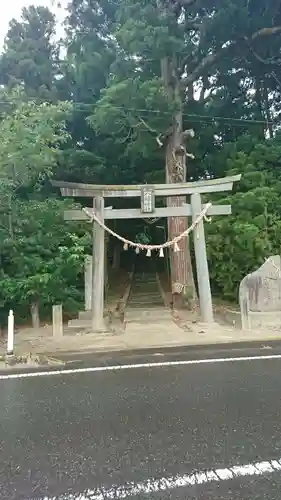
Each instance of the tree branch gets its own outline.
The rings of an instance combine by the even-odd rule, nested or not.
[[[184,142],[187,138],[193,138],[195,137],[195,133],[193,129],[187,129],[182,132],[182,138]]]
[[[132,130],[130,127],[127,135],[127,136],[121,140],[120,141],[121,144],[125,144],[131,136],[132,134]]]
[[[274,71],[273,72],[272,70],[271,75],[279,86],[281,89],[281,82]]]
[[[185,27],[188,29],[196,31],[204,31],[206,24],[210,19],[210,15],[199,16],[197,13],[196,16],[192,19],[187,18],[185,22]]]
[[[249,48],[254,57],[260,62],[266,65],[277,65],[281,63],[281,61],[280,59],[276,59],[270,58],[272,59],[267,60],[263,58],[252,48],[250,44],[249,43]]]
[[[256,59],[260,62],[264,64],[268,64],[273,65],[280,64],[281,60],[272,58],[268,60],[265,59],[260,56],[253,48],[249,42],[254,40],[259,36],[268,36],[276,34],[281,32],[281,26],[275,26],[277,27],[268,28],[264,28],[254,33],[250,39],[246,37],[245,38],[246,41],[250,50]]]
[[[206,68],[207,66],[211,66],[219,56],[221,52],[220,50],[219,52],[211,54],[209,54],[203,58],[194,70],[181,81],[186,85],[195,81],[198,76],[200,76],[202,70]]]
[[[274,26],[276,27],[263,28],[257,31],[252,35],[251,39],[253,40],[260,36],[270,36],[278,33],[281,32],[281,26]]]
[[[236,45],[237,45],[239,40],[231,42],[226,46],[222,47],[216,52],[208,55],[203,58],[194,70],[188,75],[182,79],[182,83],[186,85],[195,81],[198,76],[200,76],[202,71],[206,68],[212,65],[217,59],[228,51]],[[281,26],[274,26],[276,27],[262,28],[251,35],[251,37],[249,38],[245,36],[244,39],[245,41],[254,40],[259,37],[270,36],[281,32]]]
[[[184,7],[186,7],[191,6],[197,2],[197,0],[179,0],[179,3]]]
[[[163,146],[163,144],[160,139],[161,135],[162,135],[161,133],[159,134],[156,130],[151,128],[145,121],[144,119],[139,116],[138,118],[140,121],[146,128],[151,134],[156,134],[156,140],[160,148],[161,147]]]

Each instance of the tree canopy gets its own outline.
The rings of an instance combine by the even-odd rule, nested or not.
[[[0,217],[2,276],[0,298],[5,309],[15,300],[23,310],[38,299],[44,306],[58,300],[77,305],[81,299],[82,257],[89,244],[88,229],[78,224],[65,224],[61,216],[66,204],[51,187],[51,178],[78,182],[120,184],[163,182],[179,182],[241,173],[243,178],[232,194],[211,198],[233,204],[233,216],[226,218],[215,218],[206,228],[208,254],[213,291],[224,298],[237,300],[237,286],[245,274],[262,263],[267,255],[279,252],[281,215],[280,196],[280,171],[281,141],[279,133],[281,80],[281,8],[277,1],[258,2],[251,0],[147,0],[72,0],[66,9],[65,34],[61,40],[55,39],[56,19],[48,8],[30,6],[23,9],[21,20],[11,20],[0,61],[0,140],[0,186],[1,194]],[[179,255],[171,257],[172,279],[185,283],[190,298],[196,295],[192,270],[193,252],[186,244]],[[170,237],[180,226],[168,225]],[[123,226],[115,226],[125,236]],[[128,224],[128,232],[134,232],[133,227]]]

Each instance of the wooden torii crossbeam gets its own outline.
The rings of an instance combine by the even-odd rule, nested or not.
[[[140,210],[142,209],[114,209],[111,207],[104,207],[104,219],[106,220],[148,218],[154,217],[159,218],[167,217],[192,216],[192,209],[190,204],[184,204],[176,207],[166,207],[154,208],[153,215],[150,213],[145,213]],[[89,220],[89,217],[84,210],[73,209],[64,211],[64,220],[69,221],[83,221]],[[223,215],[231,215],[231,205],[213,205],[208,211],[208,216]],[[88,214],[96,212],[92,207],[87,207]],[[202,208],[206,207],[202,204]]]
[[[92,198],[97,196],[101,196],[105,198],[124,197],[128,198],[133,197],[141,197],[143,189],[150,189],[158,196],[174,196],[187,195],[195,193],[201,194],[205,193],[220,192],[232,190],[233,183],[239,181],[242,175],[236,175],[223,178],[198,181],[192,182],[172,184],[128,185],[101,185],[78,183],[59,181],[52,181],[52,186],[60,188],[62,196],[73,197],[87,197]]]
[[[241,175],[236,175],[223,178],[184,183],[170,184],[140,185],[103,185],[87,184],[58,181],[53,181],[52,186],[60,188],[62,196],[93,198],[93,207],[87,209],[88,214],[94,213],[102,223],[107,219],[153,218],[191,216],[194,221],[202,211],[201,194],[228,191],[232,190],[234,182],[240,181]],[[92,331],[99,331],[104,330],[104,229],[97,223],[93,221],[93,256],[92,297]],[[202,320],[209,323],[213,322],[213,311],[206,248],[203,219],[194,230],[194,244],[196,263],[200,307]],[[104,198],[120,198],[140,197],[141,205],[139,209],[115,209],[111,207],[104,207]],[[168,197],[179,196],[191,195],[191,203],[179,206],[163,207],[159,208],[155,206],[155,196]],[[89,220],[89,216],[82,210],[68,210],[63,214],[66,221],[80,221]],[[231,205],[212,205],[208,211],[208,215],[231,215]]]

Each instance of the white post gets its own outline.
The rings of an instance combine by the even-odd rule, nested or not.
[[[56,340],[61,340],[63,337],[63,322],[62,305],[54,305],[52,308],[53,331],[53,338]]]
[[[13,355],[14,353],[14,315],[12,310],[9,311],[8,322],[8,330],[7,349],[7,355]]]
[[[214,321],[213,315],[212,300],[208,266],[203,219],[200,220],[193,232],[194,240],[194,245],[196,265],[200,308],[202,318],[204,322],[211,323]],[[192,215],[193,221],[199,216],[202,210],[201,195],[195,192],[191,197]]]

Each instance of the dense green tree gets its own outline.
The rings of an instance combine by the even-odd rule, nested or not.
[[[46,201],[53,193],[47,179],[53,176],[59,179],[93,183],[181,182],[187,179],[223,176],[233,172],[242,173],[242,182],[229,197],[215,197],[233,204],[233,218],[217,218],[207,227],[208,249],[213,290],[228,298],[237,297],[237,285],[244,274],[258,265],[268,253],[279,251],[280,230],[279,175],[280,139],[274,136],[278,127],[281,88],[280,57],[281,13],[276,1],[270,0],[265,7],[251,0],[156,0],[135,2],[131,0],[72,0],[68,6],[64,47],[59,61],[59,45],[54,42],[54,16],[45,8],[30,7],[23,10],[21,22],[11,21],[0,63],[1,100],[0,105],[0,188],[1,194],[0,217],[2,272],[1,299],[6,308],[10,306],[9,300],[17,301],[25,307],[35,304],[38,310],[40,292],[42,306],[56,300],[68,302],[79,298],[74,283],[79,277],[83,249],[88,240],[81,238],[79,225],[64,226],[61,216],[64,205],[54,200]],[[171,255],[172,272],[171,281],[185,284],[185,292],[191,303],[196,296],[188,245],[180,253]],[[178,219],[168,226],[170,237],[185,229],[187,221]],[[31,231],[36,231],[36,237],[30,239]],[[15,90],[12,98],[7,90]],[[71,239],[72,230],[78,237]],[[182,203],[177,198],[172,204]],[[49,236],[46,243],[44,232]]]
[[[14,19],[10,21],[9,29],[5,39],[4,50],[0,60],[0,83],[10,88],[21,85],[28,96],[44,99],[54,99],[56,94],[56,83],[55,79],[59,73],[59,52],[57,44],[54,42],[55,28],[55,18],[49,9],[41,6],[38,7],[32,6],[22,8],[22,14],[20,22]]]
[[[212,103],[212,88],[217,98],[220,92],[222,100],[226,84],[219,80],[224,72],[233,83],[236,72],[244,68],[244,75],[236,78],[237,95],[240,86],[240,101],[243,97],[241,80],[246,81],[250,65],[252,70],[252,81],[256,75],[251,65],[256,53],[261,49],[264,54],[269,53],[274,62],[280,52],[281,13],[274,0],[268,2],[266,9],[255,2],[223,0],[202,1],[190,0],[169,1],[155,0],[151,2],[126,0],[120,3],[115,15],[114,31],[112,35],[117,47],[116,60],[106,88],[90,121],[94,128],[101,133],[110,132],[127,143],[127,148],[131,149],[133,144],[144,157],[151,148],[147,143],[147,138],[154,139],[156,147],[163,143],[166,182],[183,182],[190,176],[186,163],[192,145],[189,121],[185,117],[185,113],[196,107],[195,90],[199,85],[205,106]],[[182,283],[189,297],[195,298],[195,289],[187,241],[180,252],[172,255],[172,282]],[[186,228],[186,219],[175,218],[169,222],[169,234],[171,238]],[[173,205],[183,202],[179,197],[170,201]],[[230,134],[224,134],[228,140]],[[261,81],[264,75],[259,75]],[[222,132],[219,137],[223,139]]]
[[[1,143],[0,160],[0,171],[1,181],[9,185],[14,189],[41,181],[46,177],[51,177],[53,167],[57,164],[59,152],[59,146],[65,142],[68,138],[68,133],[66,129],[66,120],[71,108],[70,103],[60,103],[55,105],[46,103],[37,104],[33,101],[25,101],[24,96],[20,93],[14,92],[10,99],[9,111],[2,114],[2,119],[0,122],[0,139]]]
[[[114,44],[107,35],[111,32],[107,30],[105,17],[95,10],[95,4],[73,2],[68,5],[68,14],[66,22],[66,36],[63,43],[66,56],[61,65],[62,78],[56,83],[61,100],[70,100],[74,103],[72,116],[69,122],[68,127],[72,139],[65,146],[64,156],[61,160],[58,174],[60,178],[76,181],[95,182],[111,182],[109,169],[106,169],[106,160],[112,156],[116,162],[115,139],[109,140],[97,135],[89,125],[87,119],[101,95],[101,91],[106,85],[111,65],[115,58],[115,49]]]
[[[66,310],[75,310],[83,297],[82,282],[84,255],[90,241],[90,234],[86,227],[80,231],[76,224],[66,224],[63,218],[63,211],[70,206],[69,202],[54,199],[37,201],[29,200],[28,202],[15,199],[14,204],[13,237],[11,237],[9,219],[5,213],[0,216],[1,226],[0,230],[1,238],[0,251],[1,265],[0,298],[2,307],[6,310],[10,307],[22,314],[26,308],[31,308],[33,326],[39,326],[39,308],[49,307],[49,314],[51,305],[55,303],[63,303]],[[79,281],[81,286],[79,291]]]
[[[45,180],[51,177],[60,157],[60,147],[68,138],[66,127],[66,119],[71,109],[68,103],[49,104],[47,103],[37,104],[33,101],[26,101],[26,96],[15,91],[12,95],[4,95],[9,109],[2,115],[0,123],[0,140],[2,145],[0,156],[0,191],[1,195],[0,214],[0,256],[2,264],[0,293],[3,306],[30,305],[37,318],[39,304],[49,304],[55,300],[66,300],[77,298],[77,290],[74,294],[73,281],[81,267],[81,261],[84,248],[81,238],[71,235],[71,225],[66,228],[62,217],[64,202],[56,200],[44,200],[42,190]]]
[[[223,203],[231,203],[233,215],[231,217],[215,219],[206,227],[210,272],[213,288],[219,295],[227,299],[236,300],[238,296],[238,287],[241,280],[246,274],[261,265],[268,256],[280,253],[281,229],[281,140],[278,136],[274,139],[261,142],[251,136],[244,136],[236,143],[226,144],[220,153],[220,161],[224,161],[230,173],[243,172],[242,180],[236,188],[234,193],[219,199]]]

